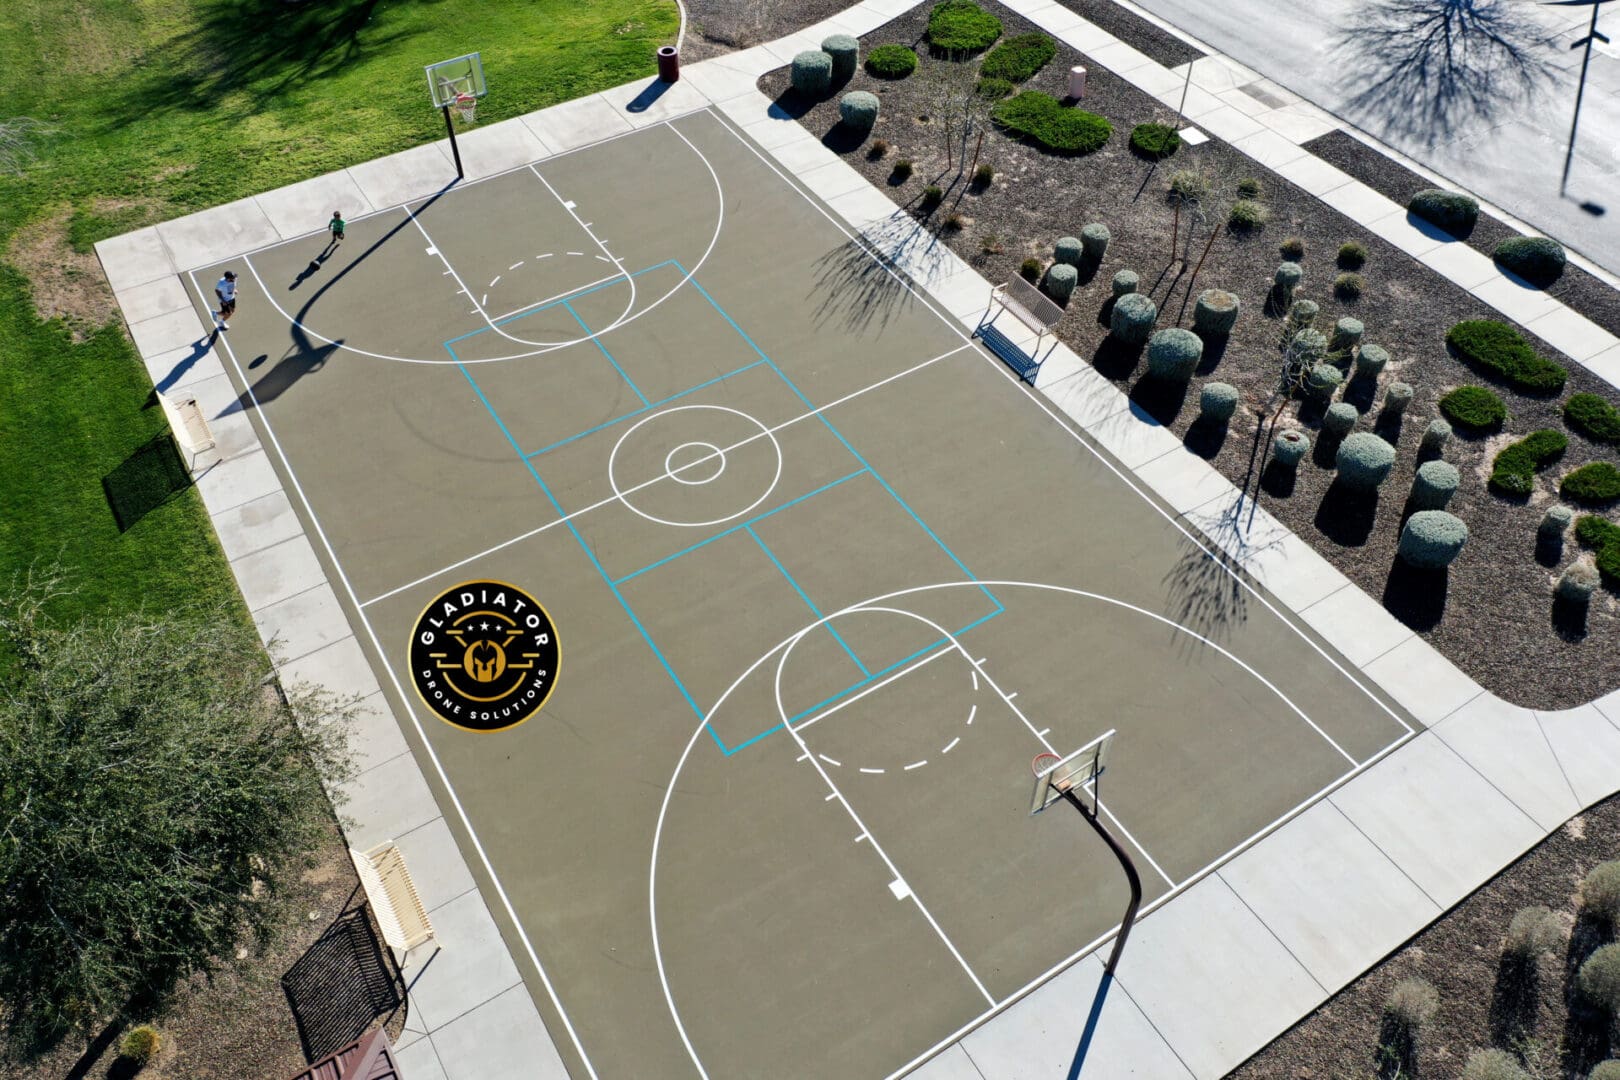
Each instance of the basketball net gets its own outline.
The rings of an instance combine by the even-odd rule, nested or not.
[[[474,95],[466,93],[458,93],[455,98],[452,106],[460,120],[466,123],[471,123],[475,121],[477,99]]]

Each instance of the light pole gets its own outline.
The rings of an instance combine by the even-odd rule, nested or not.
[[[1588,34],[1571,45],[1571,49],[1585,47],[1571,127],[1562,175],[1560,193],[1561,197],[1567,194],[1567,184],[1571,168],[1580,111],[1593,43],[1598,40],[1608,45],[1610,39],[1596,30],[1600,5],[1611,0],[1549,0],[1548,6],[1571,6],[1590,5],[1592,9],[1591,19]]]

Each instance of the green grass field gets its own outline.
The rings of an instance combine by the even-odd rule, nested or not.
[[[672,0],[143,0],[10,0],[0,6],[0,115],[24,115],[48,124],[52,132],[36,140],[37,159],[22,176],[0,176],[0,252],[8,252],[19,229],[68,210],[65,241],[80,253],[109,236],[442,137],[442,117],[427,104],[423,65],[469,51],[482,51],[491,92],[479,109],[480,123],[497,121],[652,73],[654,48],[674,40],[679,16]],[[66,324],[34,318],[28,279],[8,261],[0,272],[0,468],[0,583],[35,562],[60,561],[78,588],[57,613],[68,616],[129,607],[188,608],[235,602],[235,588],[194,490],[156,501],[122,533],[104,494],[103,477],[128,475],[133,457],[162,429],[161,413],[147,405],[151,384],[123,332],[112,326],[76,343]]]

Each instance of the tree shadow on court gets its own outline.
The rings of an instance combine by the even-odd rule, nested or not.
[[[1218,641],[1246,622],[1251,581],[1244,562],[1278,545],[1280,537],[1257,541],[1250,530],[1253,502],[1240,490],[1213,520],[1202,523],[1209,539],[1198,538],[1194,526],[1178,542],[1178,558],[1163,580],[1168,596],[1168,615],[1172,620],[1212,641]],[[1184,645],[1193,641],[1182,634]]]
[[[909,286],[908,277],[929,281],[935,271],[948,267],[949,249],[927,228],[903,210],[894,213],[816,259],[811,293],[817,326],[835,319],[848,330],[863,331],[875,323],[880,327],[911,305],[919,302]]]
[[[192,477],[170,433],[166,430],[148,441],[101,479],[104,493],[120,533],[126,532],[143,518],[192,485]]]
[[[404,1003],[403,980],[391,954],[378,938],[365,906],[346,906],[307,951],[282,976],[281,985],[294,1018],[305,1059],[313,1063],[360,1039],[378,1019],[390,1015]]]

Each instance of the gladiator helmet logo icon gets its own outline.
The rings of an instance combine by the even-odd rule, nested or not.
[[[509,584],[490,580],[461,584],[437,597],[418,618],[409,647],[413,680],[423,701],[442,719],[458,727],[485,732],[513,727],[532,716],[545,703],[554,685],[560,653],[554,628],[546,611],[530,594]]]

